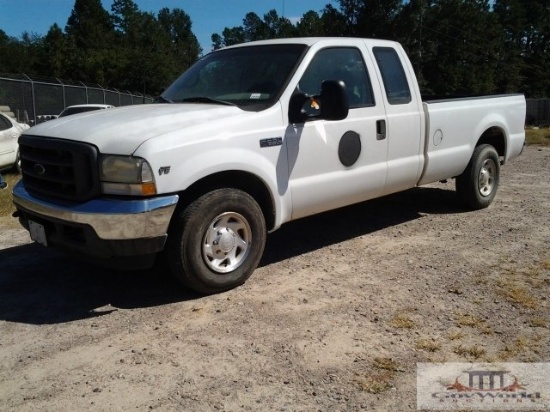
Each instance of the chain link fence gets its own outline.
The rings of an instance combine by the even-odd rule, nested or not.
[[[115,106],[122,106],[149,103],[153,103],[153,97],[139,94],[134,94],[124,91],[105,89],[98,85],[93,86],[82,83],[76,84],[68,83],[58,79],[45,79],[31,78],[25,75],[5,77],[0,76],[0,106],[9,107],[14,116],[19,121],[32,125],[56,117],[65,107],[78,104],[109,104]],[[527,99],[527,106],[526,125],[550,125],[550,98]]]
[[[0,106],[8,107],[18,121],[32,125],[56,117],[62,110],[68,106],[80,104],[107,104],[115,106],[122,106],[149,103],[153,103],[153,98],[149,96],[131,93],[114,89],[105,89],[98,85],[93,86],[82,83],[68,83],[58,79],[47,79],[31,78],[25,75],[4,77],[0,76]]]
[[[526,124],[534,126],[546,126],[550,125],[550,98],[542,98],[538,99],[527,99],[527,109]]]

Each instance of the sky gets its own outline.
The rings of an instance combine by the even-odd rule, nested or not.
[[[269,11],[275,9],[280,16],[288,17],[294,24],[305,12],[311,10],[319,12],[329,3],[338,9],[338,2],[334,0],[134,0],[141,11],[157,13],[161,9],[166,7],[170,9],[179,8],[183,10],[190,16],[192,23],[192,29],[205,53],[211,51],[211,34],[216,33],[221,34],[225,27],[233,27],[242,25],[243,19],[248,12],[255,12],[261,19]],[[74,0],[0,0],[0,28],[9,36],[20,38],[23,32],[35,33],[44,36],[55,22],[63,30],[74,6]],[[112,0],[102,0],[103,7],[110,13]]]

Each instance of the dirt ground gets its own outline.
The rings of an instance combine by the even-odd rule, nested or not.
[[[28,234],[7,217],[0,219],[0,411],[118,411],[141,410],[178,411],[296,411],[403,411],[416,409],[416,362],[466,362],[479,361],[550,362],[550,316],[547,296],[550,284],[550,148],[527,147],[523,155],[503,167],[497,200],[488,209],[467,213],[455,204],[454,182],[431,185],[291,223],[270,235],[262,264],[245,285],[224,294],[202,297],[184,290],[167,275],[153,271],[116,272],[90,266],[30,242]]]

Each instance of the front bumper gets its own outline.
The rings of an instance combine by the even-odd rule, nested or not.
[[[13,201],[18,211],[22,225],[28,229],[28,220],[43,224],[48,244],[85,255],[107,258],[121,256],[133,256],[157,253],[163,249],[169,224],[179,198],[178,194],[138,200],[96,199],[80,204],[46,201],[35,197],[28,193],[21,181],[13,189]]]

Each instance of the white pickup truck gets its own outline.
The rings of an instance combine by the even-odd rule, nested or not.
[[[22,180],[13,190],[16,213],[35,241],[103,261],[124,259],[150,265],[159,254],[184,285],[203,293],[217,293],[244,283],[256,268],[263,253],[267,233],[295,219],[440,180],[455,178],[458,199],[471,209],[486,208],[494,198],[498,187],[500,165],[521,154],[524,143],[525,97],[514,95],[423,102],[411,64],[399,43],[381,40],[334,38],[306,38],[255,42],[229,47],[206,55],[174,82],[154,104],[118,108],[75,115],[41,124],[26,131],[20,139]]]

